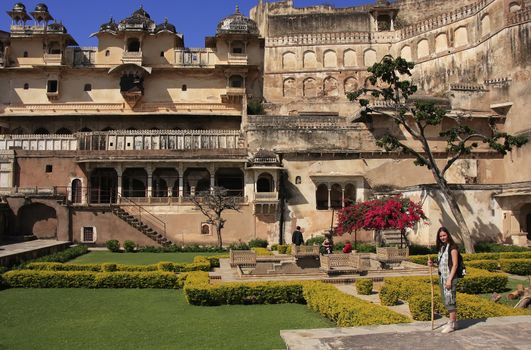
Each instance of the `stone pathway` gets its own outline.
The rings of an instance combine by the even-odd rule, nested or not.
[[[0,246],[0,258],[11,255],[23,253],[50,247],[58,246],[70,243],[66,241],[48,240],[33,240],[27,242],[19,243],[4,245]]]
[[[401,350],[422,349],[436,349],[469,350],[482,349],[527,350],[531,349],[531,316],[516,316],[460,321],[460,330],[448,335],[440,334],[443,321],[437,321],[435,330],[431,331],[431,322],[417,322],[408,324],[346,328],[318,329],[311,330],[281,331],[281,335],[287,346],[286,350],[314,350],[385,349]]]

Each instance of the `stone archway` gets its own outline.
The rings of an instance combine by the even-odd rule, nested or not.
[[[18,231],[20,235],[34,235],[40,239],[46,239],[57,238],[58,220],[56,210],[51,207],[41,203],[33,203],[22,206],[18,211],[17,217],[18,219]]]

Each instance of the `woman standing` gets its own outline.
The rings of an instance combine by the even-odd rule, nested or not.
[[[436,244],[438,252],[438,262],[439,284],[440,287],[442,300],[449,313],[450,321],[446,324],[442,330],[442,333],[449,333],[455,331],[457,327],[456,286],[459,278],[457,272],[459,260],[459,255],[458,248],[446,227],[440,227],[437,233]],[[433,262],[431,259],[427,262],[429,266],[433,266]]]

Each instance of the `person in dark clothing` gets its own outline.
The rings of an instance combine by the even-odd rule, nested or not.
[[[300,226],[297,226],[295,231],[293,232],[292,237],[292,243],[297,246],[299,246],[304,243],[304,241]]]

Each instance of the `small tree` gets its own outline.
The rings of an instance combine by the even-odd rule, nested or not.
[[[427,219],[420,205],[412,201],[408,198],[399,196],[393,196],[355,203],[340,210],[338,214],[338,223],[335,232],[339,235],[346,233],[355,233],[360,229],[377,231],[393,229],[401,231],[402,238],[404,237],[405,229],[414,227],[419,221]]]
[[[208,222],[216,227],[216,230],[218,247],[222,248],[222,237],[221,232],[226,221],[222,216],[222,213],[226,210],[232,210],[239,211],[240,207],[239,198],[231,196],[230,197],[227,189],[220,187],[213,187],[212,191],[202,191],[191,197],[191,200],[202,213],[208,218]]]
[[[513,147],[520,147],[527,142],[527,138],[523,136],[513,136],[496,130],[495,126],[491,123],[491,133],[487,135],[475,130],[464,122],[468,119],[465,115],[452,116],[456,125],[443,131],[439,134],[447,143],[447,152],[448,158],[442,169],[437,163],[432,151],[432,146],[425,132],[428,128],[441,125],[444,118],[450,118],[448,110],[437,105],[433,102],[411,102],[409,97],[417,91],[417,87],[407,80],[403,80],[402,77],[411,75],[414,64],[399,57],[395,59],[388,55],[367,70],[371,75],[366,79],[365,87],[355,92],[347,94],[351,101],[357,100],[362,107],[361,116],[366,119],[373,113],[386,117],[392,120],[407,134],[420,145],[420,149],[416,148],[401,141],[394,135],[388,132],[376,143],[387,151],[396,151],[415,156],[415,165],[426,166],[431,171],[437,185],[448,204],[460,230],[460,236],[467,252],[474,252],[474,248],[470,233],[456,199],[445,178],[445,174],[457,160],[472,153],[482,143],[503,155],[511,151]],[[388,102],[385,107],[378,107],[370,106],[367,94],[376,100],[383,100]]]

